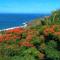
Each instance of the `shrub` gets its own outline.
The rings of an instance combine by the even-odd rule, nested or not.
[[[45,53],[48,60],[49,58],[53,60],[59,60],[60,58],[60,52],[55,49],[50,47],[46,47],[45,49]]]

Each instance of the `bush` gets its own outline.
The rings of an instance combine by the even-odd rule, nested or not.
[[[45,53],[48,60],[49,58],[53,60],[60,60],[60,52],[53,48],[47,47],[45,49]]]

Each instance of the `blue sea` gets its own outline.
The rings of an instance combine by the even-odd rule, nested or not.
[[[24,24],[22,23],[27,23],[37,18],[40,18],[41,16],[41,18],[45,16],[48,16],[50,14],[0,14],[0,30],[3,29],[5,29],[18,26],[22,26]]]

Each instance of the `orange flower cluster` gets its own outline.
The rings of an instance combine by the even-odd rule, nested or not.
[[[55,32],[55,35],[60,35],[60,32]]]
[[[22,28],[15,28],[17,29],[13,29],[6,31],[6,33],[5,34],[0,36],[0,42],[3,42],[8,40],[12,40],[21,39],[21,37],[22,36],[18,35],[24,32],[24,29]],[[14,34],[13,35],[13,33],[14,33]],[[15,35],[15,33],[16,33],[16,34]]]
[[[34,45],[30,43],[31,39],[32,41],[33,33],[35,31],[29,30],[26,31],[27,35],[26,38],[24,42],[20,42],[19,45],[20,46],[32,47],[34,47]]]
[[[16,29],[12,29],[5,32],[8,33],[14,33],[19,34],[20,32],[20,34],[24,32],[24,29],[22,28],[14,28]]]
[[[58,25],[52,25],[51,27],[45,28],[44,33],[47,37],[48,33],[54,33],[56,35],[60,35],[60,32],[55,32],[55,29],[54,31],[55,27],[58,27]]]
[[[32,39],[32,35],[28,34],[26,38],[26,41],[31,41]]]
[[[3,42],[4,38],[3,40],[3,36],[0,36],[0,42]]]
[[[5,40],[6,44],[10,44],[9,43],[12,39],[15,43],[17,39],[19,40],[23,39],[22,38],[21,34],[24,33],[28,34],[27,35],[24,42],[20,42],[20,44],[18,41],[18,45],[21,46],[33,47],[33,43],[32,45],[30,42],[32,39],[34,31],[32,30],[26,30],[22,28],[14,28],[16,29],[12,29],[5,32],[3,36],[2,34],[0,37],[0,42],[4,42]]]
[[[28,42],[20,42],[19,45],[20,46],[32,47],[33,47],[33,44],[31,44]]]
[[[27,33],[26,40],[26,41],[30,42],[32,39],[33,35],[37,34],[35,32],[35,30],[29,30],[25,33]]]
[[[47,37],[48,33],[54,33],[54,30],[52,28],[48,28],[44,30],[44,33]]]
[[[34,47],[34,45],[29,42],[31,41],[33,36],[35,32],[35,30],[26,30],[27,35],[25,41],[24,42],[20,42],[19,45],[20,46],[32,47]]]

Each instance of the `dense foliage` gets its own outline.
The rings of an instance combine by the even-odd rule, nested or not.
[[[60,10],[56,10],[58,11],[52,12],[51,16],[47,16],[43,18],[39,18],[34,20],[33,22],[27,24],[29,25],[25,28],[17,28],[5,31],[1,31],[0,34],[0,60],[60,60]]]

